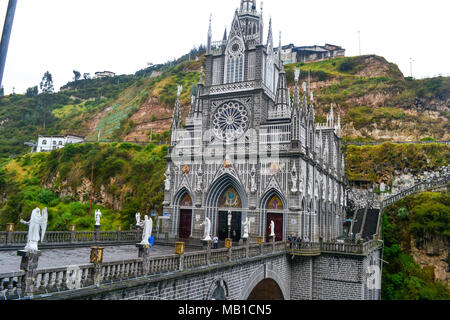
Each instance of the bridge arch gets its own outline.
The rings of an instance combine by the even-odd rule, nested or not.
[[[252,293],[254,297],[255,290],[267,289],[269,288],[272,290],[280,290],[277,292],[270,292],[279,297],[279,300],[289,300],[290,298],[288,286],[282,279],[277,272],[273,270],[267,265],[263,265],[255,272],[254,272],[245,285],[241,293],[239,300],[247,300],[252,297]]]

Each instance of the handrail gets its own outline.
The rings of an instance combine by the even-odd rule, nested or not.
[[[91,264],[35,270],[36,280],[27,291],[31,290],[33,295],[79,289],[104,284],[147,276],[178,272],[222,264],[229,262],[235,263],[242,260],[276,254],[291,254],[316,255],[324,253],[365,254],[380,247],[381,242],[374,240],[362,244],[346,243],[316,243],[272,242],[259,244],[250,244],[236,247],[220,249],[210,249],[178,255],[151,256],[147,258],[141,258],[102,263],[98,265]],[[24,296],[27,273],[22,271],[0,274],[0,299],[16,299]]]
[[[98,232],[92,231],[47,231],[44,240],[41,244],[46,245],[78,244],[87,243],[126,243],[136,241],[140,241],[140,233],[133,231],[102,231]],[[0,248],[17,245],[25,245],[27,242],[28,231],[16,231],[10,232],[0,231]]]

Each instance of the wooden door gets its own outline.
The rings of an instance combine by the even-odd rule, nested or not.
[[[180,216],[179,235],[180,239],[189,239],[191,235],[192,214],[192,210],[182,209],[180,211]]]

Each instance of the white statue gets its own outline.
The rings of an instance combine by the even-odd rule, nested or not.
[[[141,226],[143,227],[143,231],[142,240],[141,244],[144,245],[148,246],[150,245],[149,240],[152,234],[153,223],[152,219],[147,216],[149,215],[145,215],[145,220],[141,222]]]
[[[170,191],[171,187],[171,177],[170,170],[168,167],[167,170],[165,174],[166,179],[165,180],[165,191]]]
[[[141,213],[136,213],[136,226],[141,226]]]
[[[201,240],[203,241],[212,241],[210,234],[211,224],[211,223],[210,219],[206,217],[204,222],[201,225],[201,226],[205,226],[204,235],[204,239]]]
[[[249,232],[251,224],[251,223],[248,217],[246,217],[245,222],[243,224],[244,234],[242,238],[247,239],[249,238]]]
[[[20,222],[29,226],[28,234],[27,239],[27,244],[24,251],[38,251],[38,243],[39,239],[42,242],[44,238],[47,226],[48,216],[47,212],[47,208],[43,208],[42,215],[41,217],[41,212],[39,208],[37,208],[32,211],[32,214],[29,222],[23,221],[25,220],[20,220]]]
[[[295,163],[294,164],[291,174],[292,180],[292,187],[291,191],[292,193],[296,193],[298,192],[297,185],[297,171]]]
[[[251,193],[256,193],[257,189],[256,184],[256,171],[255,166],[252,166],[251,175]]]
[[[96,210],[95,213],[95,226],[100,226],[100,221],[102,214],[100,210]]]
[[[272,220],[270,224],[270,228],[271,234],[270,232],[270,237],[275,237],[275,224],[273,220]]]

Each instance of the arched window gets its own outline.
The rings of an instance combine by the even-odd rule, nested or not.
[[[59,141],[59,145],[62,146],[63,145],[62,141]]]
[[[53,145],[56,145],[57,144],[56,141],[53,141]]]
[[[47,145],[47,140],[43,140],[42,143],[43,145]]]
[[[240,82],[244,81],[244,45],[243,41],[239,38],[234,38],[230,43],[227,51],[226,62],[225,83],[229,83]]]

